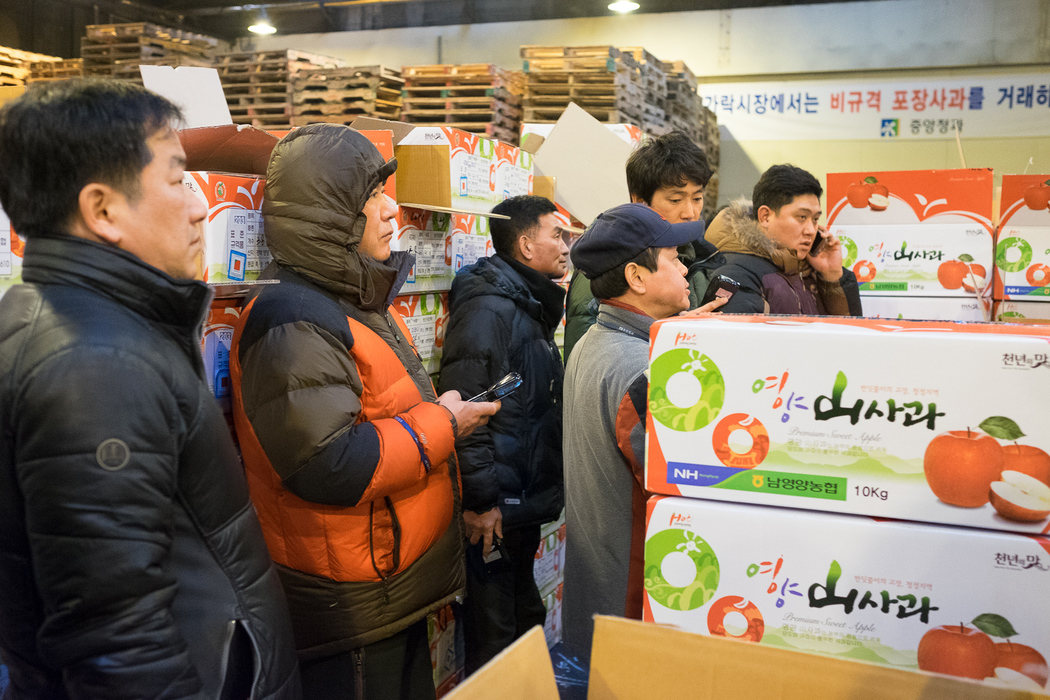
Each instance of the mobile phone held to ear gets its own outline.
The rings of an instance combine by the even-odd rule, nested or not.
[[[817,255],[820,251],[824,244],[825,239],[820,229],[818,229],[810,249],[809,255]]]
[[[521,386],[523,379],[517,372],[510,372],[493,385],[487,390],[469,399],[470,402],[492,402],[500,400],[512,393]]]
[[[734,280],[724,275],[717,275],[709,284],[700,305],[702,306],[713,301],[718,298],[724,298],[728,301],[739,288],[739,284]]]

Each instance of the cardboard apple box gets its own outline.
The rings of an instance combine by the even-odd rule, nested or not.
[[[445,127],[417,127],[397,143],[394,150],[399,163],[396,178],[399,201],[407,205],[411,204],[478,212],[488,212],[496,202],[495,191],[495,141],[462,130]]]
[[[412,336],[412,340],[427,372],[434,373],[439,370],[443,344],[444,333],[448,318],[447,294],[439,293],[424,293],[426,294],[404,295],[395,297],[393,305],[401,315]]]
[[[1046,658],[1050,658],[1050,608],[1044,603],[1050,580],[1050,540],[1041,537],[758,506],[707,502],[684,498],[654,497],[648,502],[645,550],[644,619],[703,635],[734,638],[762,645],[873,663],[901,669],[933,672],[1043,693],[1047,682]]]
[[[868,318],[877,318],[899,320],[929,320],[979,322],[985,322],[990,320],[992,305],[990,300],[985,298],[949,298],[902,296],[863,296],[862,301],[863,315]]]
[[[25,242],[15,233],[5,212],[0,207],[0,298],[13,285],[21,282],[22,261]]]
[[[1042,302],[1003,300],[994,302],[994,320],[998,322],[1028,324],[1050,324],[1050,305]]]
[[[450,604],[431,614],[427,618],[428,636],[434,681],[437,697],[443,696],[464,679],[465,675],[464,667],[465,657],[462,632],[457,630],[457,622],[454,607]]]
[[[232,403],[230,366],[229,355],[232,343],[233,327],[240,314],[241,299],[214,299],[211,304],[203,329],[201,345],[205,368],[205,377],[209,388],[213,393],[224,413],[232,413]]]
[[[397,230],[391,244],[392,249],[413,252],[416,257],[416,262],[401,292],[410,294],[433,291],[447,291],[451,286],[452,279],[458,270],[484,256],[491,254],[491,246],[488,217],[472,214],[439,212],[423,209],[400,207],[396,218]]]
[[[863,295],[954,296],[974,298],[990,291],[993,262],[992,194],[993,175],[990,169],[840,173],[827,175],[828,230],[843,241],[843,264],[855,272]]]
[[[1050,331],[1045,327],[865,319],[714,315],[656,322],[651,333],[646,472],[646,488],[655,493],[868,515],[1031,533],[1050,532],[1050,433],[1046,425],[1046,396],[1050,388]]]
[[[499,202],[515,196],[531,194],[533,190],[533,155],[524,149],[500,142],[496,142],[494,156],[494,199]]]
[[[1050,175],[1004,175],[1001,196],[1001,218],[995,252],[994,283],[994,297],[1001,300],[1050,301],[1050,210],[1046,204],[1050,195]]]
[[[261,211],[265,179],[259,176],[197,171],[184,173],[184,185],[209,208],[205,224],[205,281],[214,284],[240,284],[256,280],[272,259],[265,241]]]

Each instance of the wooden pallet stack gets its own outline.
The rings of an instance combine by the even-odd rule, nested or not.
[[[34,53],[6,47],[0,46],[0,86],[22,86],[28,83],[31,72],[31,64],[36,63],[50,63],[62,60],[57,57]]]
[[[697,91],[697,79],[683,61],[663,62],[667,83],[666,111],[668,123],[671,129],[682,131],[697,143],[702,145],[706,140],[706,133],[702,128],[702,106]]]
[[[139,65],[198,66],[212,66],[211,57],[219,44],[216,38],[185,31],[163,27],[149,23],[133,23],[90,25],[86,27],[86,35],[81,38],[81,55],[84,75],[106,77],[132,81],[141,83]]]
[[[276,51],[237,52],[222,54],[215,57],[215,62],[234,123],[249,124],[263,129],[286,130],[293,126],[293,79],[301,73],[322,69],[342,68],[344,64],[340,60],[306,52],[288,49]]]
[[[399,120],[401,108],[401,93],[404,82],[400,71],[379,65],[367,66],[300,70],[291,77],[292,99],[291,125],[302,126],[313,123],[332,123],[348,125],[360,116],[365,116],[393,120]]]
[[[522,112],[523,77],[521,73],[507,71],[491,64],[431,65],[403,66],[402,71],[405,83],[402,95],[401,120],[420,126],[444,126],[487,135],[514,146],[519,143]]]
[[[65,59],[67,60],[35,61],[30,64],[30,72],[26,82],[31,84],[75,78],[83,76],[83,59]]]
[[[520,50],[526,78],[523,120],[530,123],[550,123],[556,121],[570,102],[575,103],[600,121],[607,123],[625,123],[641,126],[645,112],[645,85],[640,66],[633,56],[612,46],[522,46]]]
[[[633,56],[640,68],[642,82],[645,92],[641,128],[647,133],[658,136],[669,132],[673,129],[667,124],[666,105],[668,90],[668,80],[664,70],[664,63],[658,59],[642,47],[621,47],[620,50]]]

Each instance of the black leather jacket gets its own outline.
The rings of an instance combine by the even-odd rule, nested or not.
[[[485,426],[456,442],[463,483],[463,508],[482,513],[497,505],[501,509],[504,529],[556,520],[564,504],[562,461],[562,387],[564,368],[552,335],[562,316],[565,293],[558,285],[522,265],[508,261],[498,255],[482,259],[458,272],[449,295],[450,317],[445,336],[440,377],[440,392],[456,389],[465,399],[482,392],[510,371],[517,371],[524,379],[522,387],[502,401],[502,408]]]
[[[211,295],[203,283],[175,280],[120,250],[65,235],[29,239],[24,260],[23,284],[12,287],[0,302],[0,654],[9,668],[11,684],[4,698],[217,698],[229,673],[247,674],[252,680],[251,698],[294,699],[301,694],[286,604],[249,498],[246,482],[224,419],[203,378],[198,332]]]

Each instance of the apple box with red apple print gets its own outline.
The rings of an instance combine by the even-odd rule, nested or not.
[[[982,297],[991,293],[993,238],[992,212],[993,174],[989,169],[965,170],[915,171],[829,174],[827,180],[827,210],[828,230],[842,241],[843,265],[855,273],[863,296]]]
[[[1050,303],[1050,200],[1050,175],[1004,175],[1001,194],[1000,220],[995,249],[994,280],[994,297],[999,300]]]
[[[1050,533],[1050,442],[1046,398],[1050,388],[1050,328],[979,323],[921,322],[830,317],[751,316],[712,314],[696,318],[660,320],[652,327],[647,427],[646,488],[655,493],[886,517],[1030,533]]]
[[[1046,693],[1050,647],[1050,607],[1044,602],[1050,581],[1050,541],[1045,537],[836,514],[658,496],[649,500],[644,548],[643,619],[697,633],[909,670],[937,673],[1021,691]]]

